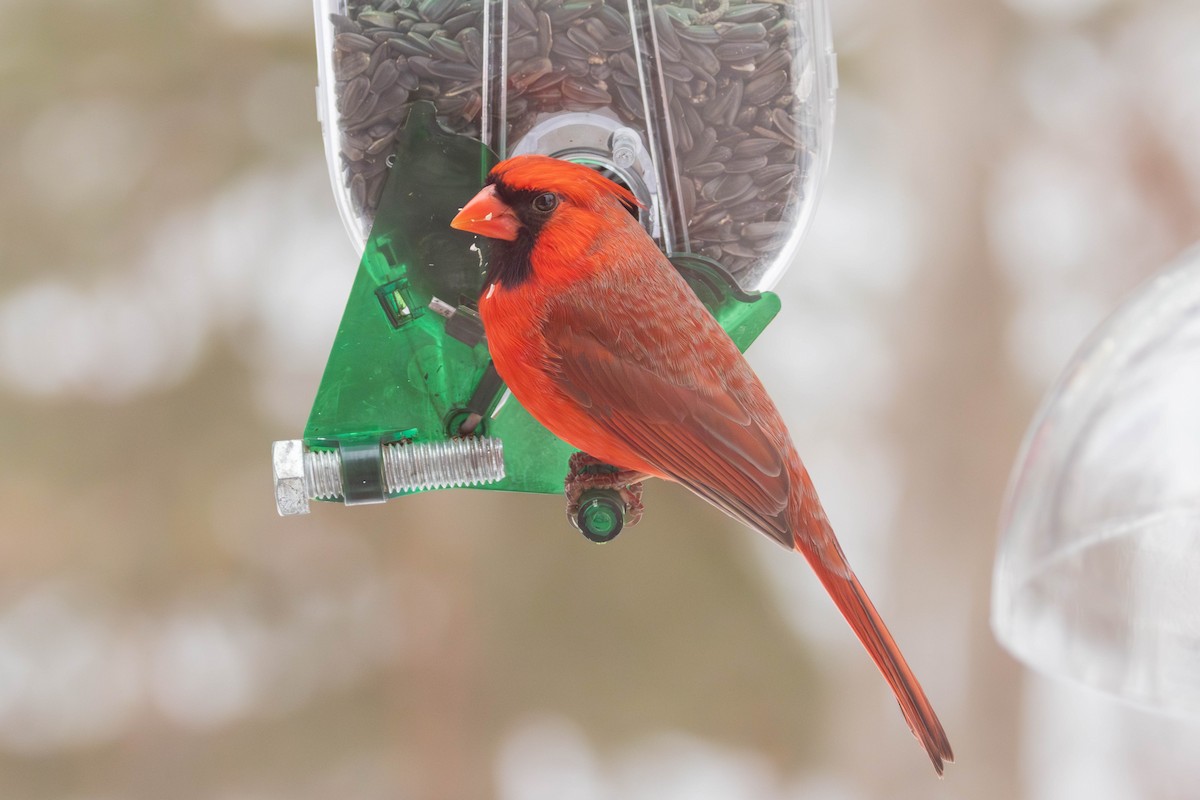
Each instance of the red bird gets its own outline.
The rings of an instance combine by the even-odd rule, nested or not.
[[[879,615],[848,564],[778,410],[739,350],[629,211],[638,204],[631,193],[585,166],[531,154],[512,158],[493,167],[485,187],[457,215],[450,225],[494,239],[479,309],[491,354],[499,374],[519,401],[547,429],[594,458],[622,469],[621,482],[632,483],[649,476],[675,481],[743,523],[803,554],[891,687],[910,728],[925,749],[939,775],[954,755],[938,718]]]

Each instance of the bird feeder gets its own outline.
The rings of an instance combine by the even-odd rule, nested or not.
[[[345,228],[363,256],[302,440],[274,443],[276,501],[281,514],[305,513],[312,499],[367,503],[434,488],[465,487],[544,493],[561,493],[572,448],[551,435],[510,398],[491,364],[476,307],[488,246],[449,228],[449,221],[500,159],[533,152],[587,164],[631,190],[641,203],[640,222],[742,350],[754,340],[780,308],[769,290],[789,267],[812,214],[829,152],[836,75],[824,2],[571,0],[315,0],[319,65],[318,103],[332,185]],[[571,520],[591,539],[604,542],[619,533],[626,510],[614,493],[595,493]]]

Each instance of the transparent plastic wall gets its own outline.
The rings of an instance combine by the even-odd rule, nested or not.
[[[388,172],[392,143],[414,100],[432,100],[446,129],[481,139],[502,157],[533,152],[589,163],[630,187],[646,205],[642,222],[665,252],[702,254],[716,260],[747,290],[769,289],[788,267],[811,216],[828,156],[837,78],[824,3],[801,0],[790,4],[723,0],[593,0],[316,0],[320,72],[319,101],[333,186],[346,227],[359,247],[365,242]],[[404,165],[398,165],[396,179],[404,180]]]
[[[1107,691],[1141,707],[1200,718],[1200,249],[1198,245],[1144,286],[1092,335],[1047,397],[1016,460],[1003,515],[993,582],[992,624],[999,640],[1023,661],[1043,671]]]

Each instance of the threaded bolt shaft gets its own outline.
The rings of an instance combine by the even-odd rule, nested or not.
[[[502,441],[495,437],[465,437],[457,439],[416,443],[394,442],[382,446],[382,476],[387,493],[485,485],[502,479],[505,475]],[[309,499],[336,500],[343,497],[341,455],[338,450],[309,450],[298,440],[274,442],[273,455],[277,509],[282,516],[307,513]]]

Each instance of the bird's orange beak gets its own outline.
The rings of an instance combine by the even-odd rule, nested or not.
[[[516,240],[521,223],[511,208],[498,197],[494,185],[488,185],[470,200],[451,221],[451,227],[487,237],[511,241]]]

